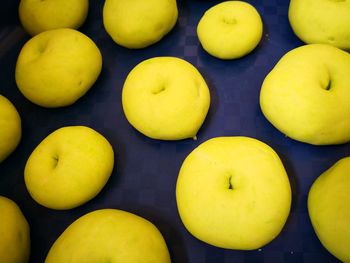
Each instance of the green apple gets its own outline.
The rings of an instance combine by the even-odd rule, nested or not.
[[[239,1],[227,1],[216,5],[205,12],[198,25],[197,30],[198,37],[203,48],[210,54],[215,57],[222,59],[233,59],[240,58],[248,54],[257,46],[261,39],[263,31],[263,26],[261,18],[256,9],[251,5],[245,2]]]
[[[83,126],[72,126],[58,129],[47,137],[38,145],[30,156],[26,164],[24,173],[26,186],[33,199],[43,206],[54,209],[61,210],[74,208],[94,198],[101,190],[108,180],[112,172],[114,164],[114,153],[112,147],[109,143],[102,135],[90,128]]]
[[[129,74],[124,84],[122,92],[122,102],[125,115],[132,126],[145,135],[153,139],[172,140],[177,140],[195,137],[207,114],[210,103],[210,95],[208,87],[205,81],[196,68],[189,63],[181,59],[173,57],[158,57],[146,60],[137,65]]]
[[[19,143],[21,138],[21,120],[19,115],[16,109],[12,103],[8,99],[1,95],[0,96],[0,163],[3,161],[15,150]]]
[[[350,171],[350,157],[341,159],[337,162],[329,169],[319,176],[312,186],[308,196],[308,205],[309,215],[316,234],[323,245],[329,252],[343,262],[348,263],[350,262]]]
[[[26,31],[31,35],[35,35],[48,30],[63,28],[70,28],[77,29],[83,24],[87,16],[89,3],[89,0],[21,0],[19,7],[19,17],[22,24]]]
[[[189,232],[197,238],[207,243],[221,248],[245,250],[252,250],[260,248],[274,239],[281,231],[289,215],[291,203],[291,190],[289,180],[283,165],[277,154],[268,145],[255,139],[244,137],[217,137],[203,143],[190,153],[183,163],[177,180],[176,195],[178,210],[183,223]]]
[[[349,85],[350,81],[350,55],[338,48],[323,44],[312,44],[297,48],[287,53],[278,63],[265,79],[260,94],[260,103],[262,111],[266,118],[278,129],[289,137],[299,141],[317,145],[341,144],[350,141],[350,89]]]
[[[303,41],[310,44],[313,43],[318,43],[329,44],[345,50],[350,51],[350,1],[342,0],[291,0],[289,8],[289,20],[293,30],[298,37]]]
[[[16,70],[16,82],[18,87],[25,97],[34,103],[44,107],[52,108],[57,107],[67,106],[72,104],[86,93],[95,82],[100,74],[102,66],[102,57],[98,48],[92,40],[85,35],[73,29],[57,29],[44,32],[37,35],[31,39],[25,44],[20,53],[17,61]]]
[[[30,233],[29,226],[25,218],[17,204],[11,200],[5,197],[0,196],[0,263],[24,263],[28,262],[29,258],[30,250]]]
[[[81,263],[83,258],[85,262],[96,262],[135,263],[147,262],[148,263],[170,263],[170,256],[165,242],[159,230],[150,222],[145,219],[138,216],[121,210],[109,209],[104,209],[91,212],[83,216],[70,225],[56,241],[48,253],[45,263]]]
[[[174,26],[176,24],[178,13],[176,0],[123,0],[106,0],[103,9],[103,20],[104,26],[107,32],[116,43],[127,48],[136,49],[146,47],[155,43],[162,39]]]

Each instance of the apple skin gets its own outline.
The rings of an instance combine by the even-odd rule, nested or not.
[[[25,97],[34,103],[43,107],[53,108],[71,105],[86,93],[96,81],[101,71],[102,65],[102,56],[97,46],[90,38],[76,30],[70,29],[57,29],[44,32],[33,37],[25,44],[20,53],[17,61],[16,70],[16,82],[19,89]]]
[[[198,239],[214,246],[228,249],[251,250],[258,249],[273,240],[281,231],[289,215],[291,203],[291,190],[289,180],[283,165],[278,156],[269,146],[255,139],[244,137],[217,137],[204,142],[188,155],[182,166],[177,180],[176,195],[178,210],[183,223],[189,232]]]
[[[176,0],[132,0],[106,0],[103,9],[103,21],[106,31],[117,44],[130,49],[138,49],[147,47],[161,40],[175,25],[178,17],[178,13]]]
[[[33,36],[42,32],[55,29],[66,28],[78,29],[84,22],[88,14],[89,0],[21,0],[19,7],[19,18],[24,28],[29,34]]]
[[[212,56],[222,59],[235,59],[240,58],[246,55],[256,48],[261,39],[263,31],[263,26],[261,18],[256,9],[251,5],[245,2],[239,1],[227,1],[216,5],[205,12],[198,25],[197,32],[200,42],[204,49]]]
[[[330,168],[318,177],[310,189],[308,197],[308,209],[310,218],[315,231],[320,241],[327,250],[341,261],[346,263],[350,263],[350,190],[350,157],[341,159]]]
[[[145,219],[138,216],[121,210],[109,209],[104,209],[91,212],[81,217],[70,225],[56,241],[48,253],[45,263],[81,263],[83,259],[88,259],[88,262],[96,262],[137,263],[141,262],[156,263],[169,263],[171,262],[168,250],[165,242],[159,230],[150,222]]]
[[[0,261],[2,263],[25,263],[29,261],[30,249],[30,231],[29,226],[25,218],[17,204],[11,200],[5,197],[0,196]]]
[[[21,129],[21,121],[20,116],[17,111],[13,104],[6,98],[0,94],[0,154],[0,163],[4,161],[17,147],[21,139],[22,130]]]
[[[114,164],[114,153],[112,147],[109,143],[102,135],[90,128],[83,126],[72,126],[58,129],[47,137],[38,145],[30,156],[25,166],[24,177],[26,186],[32,198],[40,204],[51,209],[64,210],[74,208],[94,198],[102,189],[107,182],[112,172]]]
[[[268,120],[279,130],[287,136],[293,139],[310,144],[319,145],[341,144],[350,141],[350,90],[349,86],[350,80],[350,55],[342,50],[328,45],[320,44],[312,44],[296,48],[284,55],[274,68],[264,80],[260,94],[260,105],[263,113]]]
[[[137,65],[129,74],[124,84],[122,92],[122,102],[125,115],[130,124],[139,131],[150,138],[165,140],[177,140],[189,138],[194,138],[205,119],[210,105],[210,95],[208,87],[205,81],[196,68],[186,61],[175,57],[156,57],[144,61]]]
[[[345,50],[350,51],[350,2],[343,0],[291,0],[289,8],[289,21],[294,32],[303,42],[310,44],[315,43],[332,45]]]

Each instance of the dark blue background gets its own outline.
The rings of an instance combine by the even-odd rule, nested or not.
[[[289,0],[264,0],[248,1],[258,9],[264,22],[264,36],[256,51],[241,59],[232,61],[221,61],[206,54],[199,44],[196,34],[196,26],[204,11],[220,1],[178,1],[180,16],[177,24],[173,31],[160,42],[148,48],[140,50],[129,50],[118,46],[109,38],[102,25],[102,0],[91,1],[88,19],[81,30],[95,41],[103,54],[104,64],[100,78],[88,93],[72,106],[59,109],[45,109],[31,103],[22,96],[16,86],[14,76],[16,59],[22,46],[29,38],[18,23],[17,10],[18,1],[8,0],[3,2],[0,17],[0,92],[12,101],[22,117],[23,137],[18,149],[0,166],[0,194],[9,197],[18,203],[30,224],[32,245],[31,263],[42,263],[50,247],[67,226],[83,214],[100,208],[117,208],[135,213],[151,221],[160,229],[166,240],[174,263],[281,262],[338,262],[322,246],[315,235],[308,217],[306,201],[309,188],[317,177],[339,159],[350,154],[349,144],[338,146],[318,147],[296,142],[286,137],[271,126],[261,113],[258,102],[260,87],[264,78],[284,53],[302,44],[294,35],[289,25],[287,15]],[[282,233],[272,242],[260,250],[245,252],[216,248],[201,242],[190,235],[183,226],[177,212],[175,194],[175,187],[178,171],[185,157],[199,144],[211,137],[241,135],[254,137],[265,142],[275,149],[285,164],[293,190],[293,202],[290,217]],[[187,60],[195,65],[204,76],[210,88],[211,96],[211,107],[205,123],[199,132],[197,141],[190,140],[167,142],[149,139],[136,131],[129,125],[122,111],[121,100],[122,85],[129,71],[138,63],[153,56],[176,56]],[[42,207],[32,200],[24,186],[23,171],[27,158],[36,146],[49,134],[58,128],[70,125],[84,125],[92,127],[104,135],[114,147],[116,154],[116,165],[111,178],[101,193],[94,199],[81,207],[67,211],[55,211]]]

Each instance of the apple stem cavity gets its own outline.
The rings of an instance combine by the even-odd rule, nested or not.
[[[166,90],[166,88],[163,84],[163,86],[161,86],[153,90],[152,89],[152,94],[156,94],[155,95],[160,93]]]
[[[230,175],[229,178],[229,188],[227,189],[232,190],[234,189],[232,184],[231,181],[232,175]]]
[[[328,90],[330,90],[332,85],[332,81],[330,79],[329,82],[325,89],[326,90],[330,91]]]
[[[58,164],[59,160],[58,156],[54,156],[53,158],[54,162],[53,167],[56,168]]]

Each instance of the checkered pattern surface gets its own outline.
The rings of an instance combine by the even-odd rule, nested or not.
[[[103,53],[104,65],[100,78],[90,91],[74,105],[60,109],[45,109],[32,104],[22,96],[16,87],[14,76],[16,59],[22,46],[30,37],[20,27],[17,17],[17,1],[4,1],[0,22],[0,92],[14,103],[21,115],[23,126],[23,138],[18,148],[0,167],[0,195],[8,196],[18,203],[30,223],[32,244],[31,263],[43,262],[50,247],[64,229],[78,217],[95,209],[108,208],[117,208],[135,213],[148,219],[160,229],[166,240],[174,263],[233,263],[270,262],[274,263],[327,262],[339,262],[322,247],[313,230],[308,216],[306,203],[308,190],[318,176],[339,159],[350,154],[350,145],[317,147],[293,141],[274,129],[262,115],[258,102],[260,87],[265,76],[286,52],[302,44],[294,35],[288,23],[288,0],[254,0],[248,1],[258,9],[264,22],[264,34],[261,42],[254,52],[243,58],[233,61],[221,61],[210,56],[201,48],[196,35],[196,25],[206,9],[220,2],[212,0],[191,0],[178,1],[180,14],[178,22],[173,31],[160,42],[144,50],[130,50],[117,46],[105,32],[102,22],[103,0],[90,1],[90,9],[87,21],[81,30],[95,41]],[[183,226],[177,212],[175,196],[175,186],[178,172],[184,159],[196,146],[210,138],[225,135],[246,135],[262,140],[275,149],[285,164],[293,190],[293,202],[290,216],[282,233],[268,245],[256,251],[239,251],[220,249],[203,243],[191,236]],[[166,142],[149,139],[136,131],[127,123],[121,107],[121,89],[128,73],[137,63],[155,56],[178,56],[194,64],[203,75],[209,85],[212,99],[210,111],[204,124],[199,132],[197,141],[189,140],[174,142]],[[67,125],[87,125],[102,133],[112,144],[116,153],[116,163],[114,171],[107,185],[96,198],[79,208],[68,211],[53,211],[40,206],[31,199],[24,185],[23,172],[26,161],[33,149],[49,134],[56,129]]]

